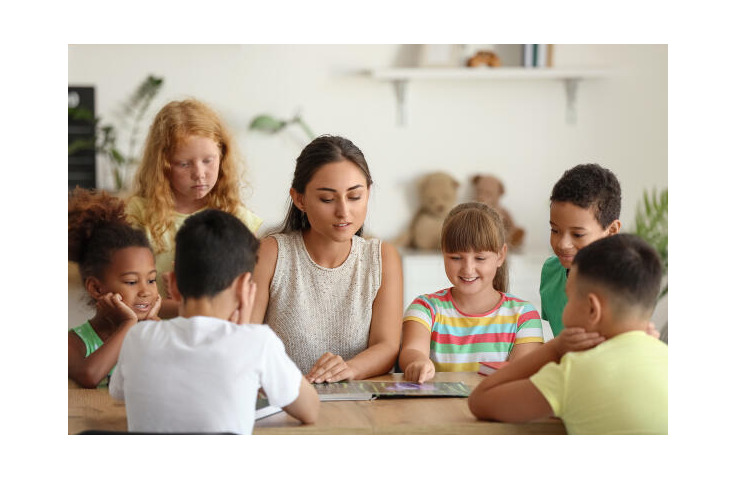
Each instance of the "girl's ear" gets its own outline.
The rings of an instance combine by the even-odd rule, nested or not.
[[[609,236],[612,235],[619,233],[621,229],[621,221],[618,219],[612,222],[607,229],[607,233]]]
[[[500,250],[499,254],[498,255],[497,268],[501,267],[506,259],[507,254],[508,250],[507,244],[505,243]]]
[[[101,281],[95,277],[90,276],[86,279],[85,284],[85,289],[92,298],[96,300],[104,294],[104,289]]]
[[[304,212],[304,194],[301,194],[294,189],[295,188],[290,188],[290,195],[295,206],[300,210]]]

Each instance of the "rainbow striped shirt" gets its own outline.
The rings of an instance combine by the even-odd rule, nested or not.
[[[544,343],[540,316],[532,304],[503,292],[500,302],[490,311],[479,315],[467,315],[458,310],[451,295],[451,289],[447,288],[438,292],[417,297],[408,307],[404,315],[404,321],[416,321],[424,325],[431,333],[430,358],[433,362],[437,371],[478,371],[480,361],[506,361],[514,345],[533,342]]]

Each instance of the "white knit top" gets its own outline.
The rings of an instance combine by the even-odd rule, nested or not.
[[[301,232],[294,233],[273,235],[277,242],[278,252],[274,275],[270,287],[270,297],[264,320],[282,340],[288,354],[304,374],[308,373],[316,361],[326,352],[339,355],[345,360],[349,360],[367,348],[372,314],[372,305],[381,283],[381,244],[379,239],[368,240],[357,236],[353,236],[350,254],[341,266],[334,268],[322,267],[313,261],[307,252]]]

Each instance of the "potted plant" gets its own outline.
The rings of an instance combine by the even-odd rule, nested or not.
[[[92,118],[91,112],[83,107],[69,107],[69,117],[74,119],[91,121],[94,125],[95,137],[87,139],[80,139],[71,143],[68,147],[68,155],[72,155],[79,150],[94,149],[96,153],[102,154],[109,163],[113,173],[115,191],[123,191],[127,186],[127,174],[131,165],[137,163],[136,149],[140,128],[140,124],[152,101],[160,90],[163,84],[163,79],[149,74],[136,89],[122,106],[119,128],[127,130],[129,134],[127,154],[122,153],[118,146],[118,128],[112,124],[101,124],[100,118]]]

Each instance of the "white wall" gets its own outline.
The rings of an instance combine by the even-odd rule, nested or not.
[[[306,142],[298,127],[273,137],[246,129],[254,115],[268,113],[287,118],[300,108],[305,119],[315,132],[340,134],[353,140],[366,154],[375,182],[366,230],[379,237],[393,238],[407,226],[415,207],[413,181],[423,174],[435,170],[447,170],[463,184],[460,201],[470,199],[469,178],[475,173],[491,173],[503,178],[508,190],[502,202],[527,232],[527,252],[548,251],[548,197],[553,184],[566,169],[581,162],[598,162],[617,173],[623,188],[623,219],[625,231],[632,225],[636,203],[645,188],[666,187],[668,171],[667,142],[667,45],[555,45],[555,66],[611,68],[610,78],[582,81],[578,93],[578,122],[574,125],[566,124],[564,87],[560,81],[414,81],[408,86],[408,126],[397,126],[395,99],[391,85],[346,72],[394,65],[411,48],[392,45],[69,45],[68,84],[96,86],[97,113],[107,122],[136,85],[149,73],[164,77],[165,83],[146,123],[165,102],[194,95],[219,110],[233,130],[246,158],[251,188],[244,196],[247,205],[271,226],[282,221],[295,158]],[[98,165],[105,186],[111,185],[104,165]]]

